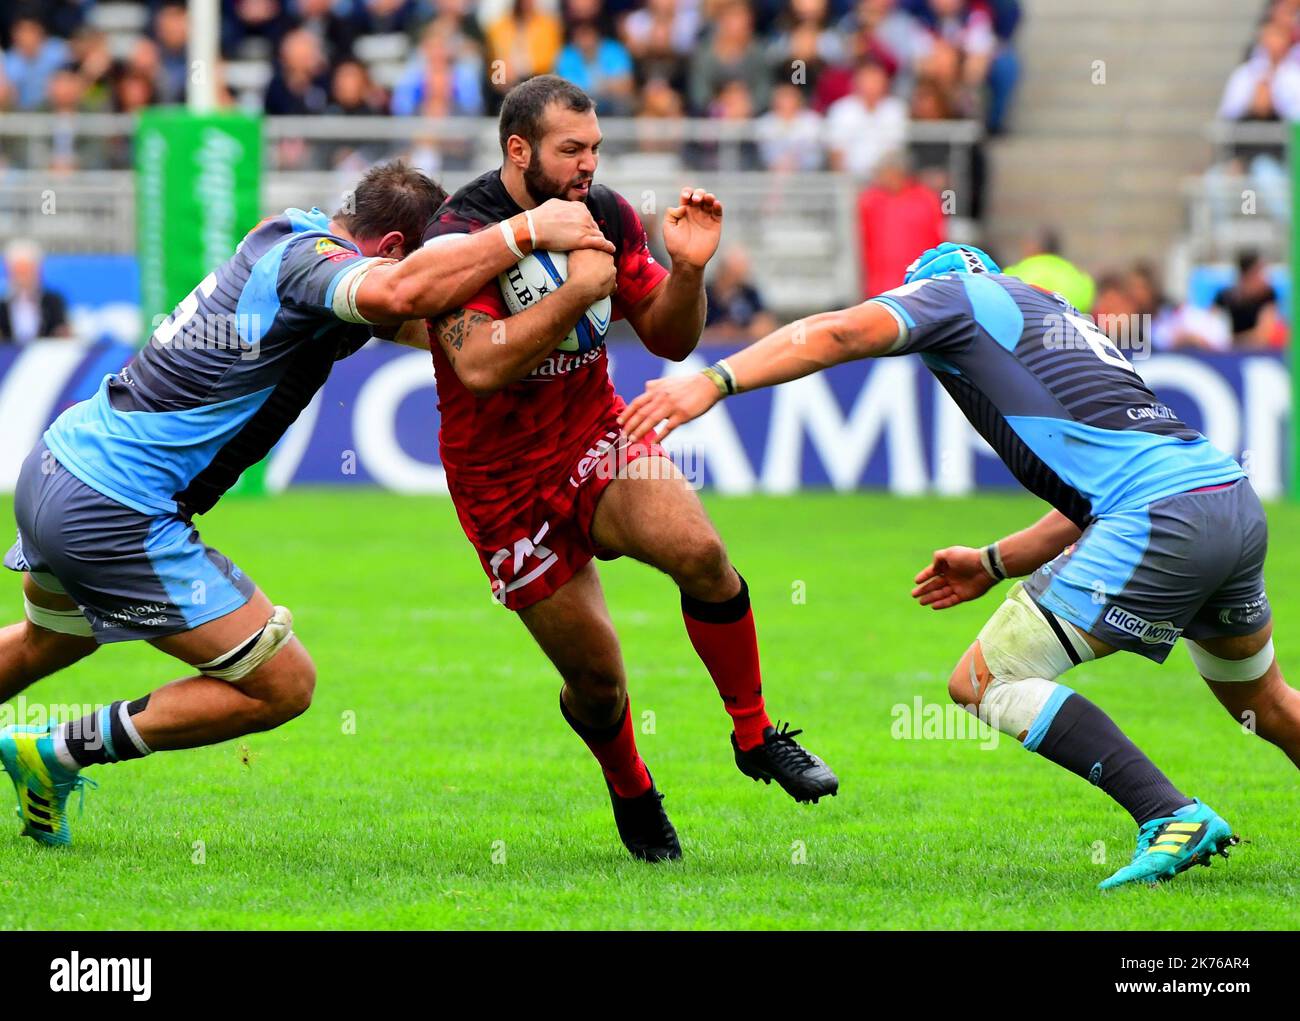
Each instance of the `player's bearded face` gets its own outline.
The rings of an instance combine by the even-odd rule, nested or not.
[[[539,204],[553,198],[575,201],[586,201],[598,161],[596,152],[601,140],[594,112],[577,114],[552,110],[548,114],[547,132],[531,150],[529,164],[523,174],[523,180],[531,198]]]
[[[545,169],[538,148],[533,148],[530,163],[523,176],[524,182],[531,198],[539,204],[553,198],[570,199],[586,198],[586,193],[582,185],[591,181],[591,175],[561,176],[554,176]]]

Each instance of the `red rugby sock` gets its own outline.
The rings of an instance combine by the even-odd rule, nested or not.
[[[589,726],[576,718],[565,704],[561,694],[560,705],[562,714],[569,725],[583,740],[600,764],[605,775],[620,798],[638,797],[650,788],[651,782],[647,769],[636,748],[630,713],[630,697],[626,700],[621,716],[615,724],[602,728]]]
[[[737,595],[722,603],[710,603],[682,594],[682,611],[687,631],[694,649],[707,668],[733,721],[737,743],[743,751],[762,744],[764,730],[772,724],[764,709],[759,655],[754,622],[747,585],[738,573],[741,587]]]

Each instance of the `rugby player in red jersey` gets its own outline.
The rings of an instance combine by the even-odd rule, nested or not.
[[[774,729],[764,709],[758,649],[748,591],[694,492],[653,437],[629,447],[616,422],[625,405],[611,386],[603,337],[558,349],[590,304],[612,294],[615,318],[625,318],[651,353],[677,361],[694,351],[706,316],[702,273],[720,242],[722,207],[712,194],[690,189],[666,216],[663,241],[672,261],[671,274],[652,258],[640,219],[624,198],[593,182],[601,136],[593,102],[583,90],[556,76],[539,76],[519,85],[506,97],[499,117],[503,165],[466,185],[444,204],[425,235],[427,245],[444,236],[475,232],[555,198],[584,202],[617,253],[571,252],[565,282],[542,300],[511,317],[496,282],[430,325],[442,420],[440,443],[450,491],[465,532],[477,551],[498,599],[519,617],[563,677],[560,711],[597,758],[606,776],[620,838],[635,857],[651,861],[681,857],[680,846],[652,778],[636,750],[621,652],[592,558],[633,557],[668,573],[679,586],[686,630],[733,720],[732,744],[738,768],[755,780],[776,781],[799,802],[837,793],[838,780],[821,760],[797,745],[795,731]]]

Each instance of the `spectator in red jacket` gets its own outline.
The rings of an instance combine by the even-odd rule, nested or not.
[[[858,209],[864,296],[870,297],[901,285],[906,268],[918,253],[940,244],[945,238],[945,219],[939,196],[913,178],[903,153],[891,153],[881,161],[871,185],[864,189],[859,198]]]

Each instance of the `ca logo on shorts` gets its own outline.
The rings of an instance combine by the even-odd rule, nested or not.
[[[521,588],[537,578],[558,561],[558,556],[542,543],[549,530],[549,522],[544,522],[533,538],[525,536],[513,542],[513,549],[501,548],[492,557],[489,565],[495,579],[493,595],[503,601],[505,594]],[[512,558],[512,579],[508,582],[500,575],[501,567]],[[525,574],[519,575],[529,557],[540,562]]]

